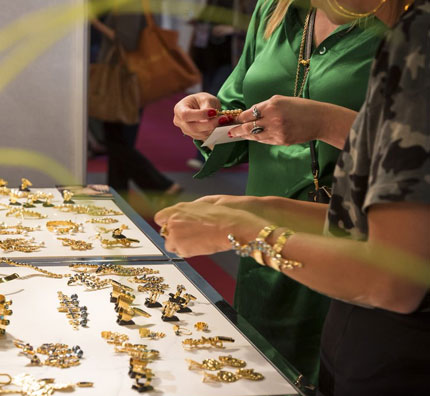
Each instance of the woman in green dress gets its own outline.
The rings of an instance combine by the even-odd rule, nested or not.
[[[200,178],[208,176],[220,169],[248,161],[250,165],[246,195],[261,196],[277,196],[306,200],[314,185],[311,169],[309,141],[317,139],[316,150],[320,169],[319,184],[330,186],[335,164],[350,127],[365,98],[370,67],[384,27],[376,18],[369,18],[364,26],[354,23],[336,25],[329,21],[324,13],[318,9],[315,19],[312,52],[307,76],[298,64],[301,42],[306,33],[304,27],[310,6],[308,1],[259,0],[249,26],[245,46],[240,61],[216,97],[203,93],[188,96],[176,105],[174,123],[187,135],[191,136],[199,147],[215,128],[229,121],[225,116],[217,117],[216,109],[246,109],[236,120],[242,125],[231,129],[231,137],[241,136],[247,140],[215,146],[213,150],[201,149],[207,161],[196,177]],[[321,329],[328,309],[329,299],[294,281],[258,264],[252,259],[241,259],[235,297],[235,308],[287,359],[302,373],[314,381],[317,373]],[[256,103],[267,128],[261,134],[250,134],[254,119],[253,108]],[[301,97],[293,97],[299,93]]]

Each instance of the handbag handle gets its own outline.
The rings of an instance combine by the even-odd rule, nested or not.
[[[150,28],[156,25],[151,10],[150,0],[142,0],[142,7],[143,15],[145,16],[147,24],[148,27]]]

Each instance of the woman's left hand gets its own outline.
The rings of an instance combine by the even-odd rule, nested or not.
[[[248,140],[254,140],[263,143],[273,145],[283,145],[288,146],[294,144],[302,143],[319,138],[320,130],[322,126],[324,117],[324,105],[330,106],[332,105],[307,99],[276,95],[265,101],[257,104],[239,115],[235,121],[241,125],[231,127],[233,128],[229,131],[231,137],[241,137]],[[260,127],[260,132],[254,133],[256,128]]]
[[[218,252],[230,250],[231,246],[227,236],[230,232],[242,242],[246,243],[255,238],[260,230],[268,224],[267,220],[245,211],[203,202],[192,202],[178,204],[160,211],[154,217],[156,223],[164,228],[165,248],[183,257],[187,257],[210,254]]]

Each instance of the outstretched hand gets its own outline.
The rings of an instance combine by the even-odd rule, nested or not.
[[[231,246],[226,235],[230,233],[238,237],[244,243],[248,242],[256,237],[259,231],[269,222],[246,211],[203,202],[194,201],[187,203],[181,203],[159,211],[154,218],[156,223],[164,228],[165,245],[166,249],[183,257],[187,257],[210,254],[218,252],[230,250]]]

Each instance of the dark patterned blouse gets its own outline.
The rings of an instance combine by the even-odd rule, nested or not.
[[[396,202],[430,203],[430,0],[416,0],[413,6],[402,16],[400,21],[387,35],[380,47],[373,65],[366,101],[357,118],[336,167],[334,175],[333,195],[326,223],[326,233],[337,236],[345,236],[358,240],[368,240],[367,209],[374,204]],[[339,301],[332,301],[325,325],[322,342],[319,394],[326,396],[430,395],[430,316],[428,294],[419,309],[412,314],[404,315],[377,309],[365,308]]]

